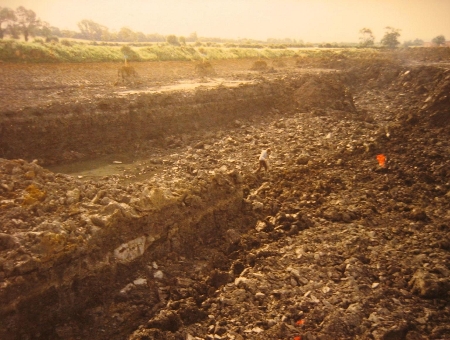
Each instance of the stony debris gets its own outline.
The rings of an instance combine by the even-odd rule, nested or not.
[[[311,76],[305,79],[305,83],[300,86],[295,92],[295,100],[302,111],[311,111],[314,109],[331,109],[351,113],[356,113],[357,110],[354,104],[352,95],[340,78],[333,74],[319,74],[319,76]]]
[[[298,109],[289,112],[274,108],[257,118],[244,116],[226,128],[170,137],[166,148],[155,147],[152,159],[140,159],[137,166],[107,177],[67,175],[50,172],[36,162],[0,159],[0,315],[5,325],[0,334],[7,339],[17,334],[38,339],[292,339],[449,339],[450,199],[449,126],[444,118],[437,126],[433,117],[445,117],[443,102],[447,70],[443,67],[396,63],[392,60],[355,61],[346,55],[322,60],[303,58],[302,64],[343,65],[341,73],[324,73],[306,80],[286,72],[286,84],[295,87]],[[269,172],[254,173],[261,149],[272,148]],[[380,166],[376,156],[382,154],[386,157],[385,166]],[[361,72],[350,81],[359,64]],[[366,77],[366,86],[356,82]]]

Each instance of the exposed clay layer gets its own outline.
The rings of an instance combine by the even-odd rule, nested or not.
[[[296,106],[287,82],[274,81],[255,85],[245,85],[235,88],[219,87],[215,89],[165,93],[129,95],[125,98],[109,98],[77,104],[70,103],[66,105],[60,104],[45,108],[33,108],[19,112],[10,113],[2,119],[0,126],[1,135],[0,140],[1,156],[5,158],[39,159],[46,164],[94,157],[102,154],[135,150],[136,146],[144,147],[160,143],[166,136],[186,134],[201,130],[223,128],[229,126],[237,119],[246,119],[268,114],[275,108],[289,111]]]

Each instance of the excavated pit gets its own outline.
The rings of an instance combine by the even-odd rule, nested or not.
[[[109,95],[78,102],[56,102],[44,107],[37,105],[3,111],[0,129],[1,170],[0,291],[0,339],[292,339],[297,335],[309,340],[332,336],[339,338],[410,339],[445,338],[448,330],[449,214],[449,70],[443,65],[414,65],[387,59],[354,61],[340,58],[296,60],[295,67],[272,74],[251,74],[251,82],[155,93],[132,89],[124,96]],[[99,159],[115,167],[107,173],[93,169],[88,175],[79,168],[67,174],[49,171],[49,167]],[[274,150],[270,174],[253,174],[259,152],[269,146]],[[388,167],[377,166],[375,155],[387,153]],[[309,72],[299,71],[298,66],[309,67]]]

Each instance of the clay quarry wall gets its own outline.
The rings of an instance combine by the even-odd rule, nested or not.
[[[189,92],[151,93],[136,94],[123,97],[96,99],[83,103],[56,104],[45,108],[30,108],[20,112],[4,112],[0,124],[0,157],[10,159],[40,160],[41,164],[52,164],[70,160],[70,153],[76,153],[81,158],[95,157],[100,154],[130,151],[136,144],[157,143],[167,136],[188,133],[201,129],[214,129],[228,126],[236,120],[269,113],[273,108],[288,109],[294,105],[290,97],[291,93],[277,81],[273,82],[239,86],[234,88],[219,87],[212,89],[199,89]]]
[[[255,223],[254,216],[244,205],[242,179],[238,173],[218,173],[199,180],[199,184],[178,197],[163,188],[149,187],[127,204],[115,202],[102,206],[95,202],[77,205],[73,213],[78,221],[75,226],[87,228],[89,237],[74,238],[59,230],[38,231],[23,234],[23,242],[35,242],[35,250],[40,256],[23,255],[22,261],[3,264],[5,282],[11,282],[2,289],[0,296],[0,330],[0,338],[11,339],[38,333],[37,338],[54,338],[57,331],[52,326],[79,317],[75,322],[83,324],[83,312],[112,299],[120,287],[126,285],[128,279],[151,262],[171,255],[195,257],[196,245],[214,247],[216,242],[222,242],[230,229],[241,230]],[[66,161],[65,154],[75,152],[92,158],[101,154],[130,150],[136,143],[160,143],[166,136],[178,135],[198,130],[224,128],[233,124],[236,119],[256,118],[261,115],[270,114],[275,109],[292,110],[296,104],[292,99],[294,88],[279,85],[284,81],[274,81],[269,83],[239,86],[235,88],[202,89],[191,92],[162,93],[131,95],[124,98],[99,99],[84,103],[56,104],[47,108],[31,108],[21,112],[4,112],[0,125],[0,158],[33,160],[38,159],[46,164]],[[6,235],[1,241],[1,250],[8,251],[17,247],[22,241]],[[159,299],[155,290],[149,289],[145,301],[157,309]],[[34,164],[36,180],[48,173]],[[4,160],[14,168],[25,162]],[[19,173],[28,173],[27,168]]]

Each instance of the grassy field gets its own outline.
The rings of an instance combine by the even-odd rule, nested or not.
[[[0,40],[0,60],[6,62],[56,62],[110,62],[123,61],[126,54],[128,61],[177,61],[252,58],[269,58],[292,57],[298,55],[295,49],[269,47],[265,48],[231,48],[223,46],[196,46],[192,45],[180,46],[175,46],[164,43],[147,44],[143,46],[117,45],[100,45],[63,40],[59,42],[52,42],[48,43],[41,41],[28,42],[13,40]]]
[[[99,44],[88,42],[62,39],[58,42],[46,42],[41,39],[36,39],[32,42],[26,42],[22,40],[0,40],[0,61],[16,63],[61,63],[66,62],[73,63],[96,62],[119,62],[124,60],[126,55],[128,61],[138,62],[143,61],[189,61],[258,58],[263,59],[272,59],[288,57],[305,57],[320,58],[339,55],[345,56],[367,54],[363,51],[378,54],[379,49],[364,49],[352,47],[342,48],[287,47],[286,45],[258,45],[234,46],[230,44],[192,44],[176,46],[165,43],[142,43],[133,44],[103,43]]]
[[[41,38],[31,42],[12,40],[0,40],[0,61],[15,63],[73,63],[106,62],[122,62],[126,57],[128,61],[138,62],[143,61],[185,61],[208,60],[239,59],[251,58],[270,59],[293,57],[312,59],[325,58],[378,58],[382,56],[392,55],[425,58],[438,55],[440,60],[447,60],[450,55],[450,48],[446,47],[438,48],[404,48],[393,50],[377,48],[359,48],[355,47],[337,48],[288,48],[283,45],[258,45],[242,47],[235,47],[228,44],[214,44],[210,46],[206,44],[192,44],[176,46],[165,43],[126,44],[110,43],[99,44],[88,42],[68,40],[64,39],[58,42],[44,42]]]

